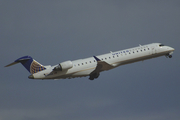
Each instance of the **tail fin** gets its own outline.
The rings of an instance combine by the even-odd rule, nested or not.
[[[12,63],[5,66],[6,67],[8,67],[18,63],[20,63],[32,74],[37,73],[37,72],[45,70],[46,68],[42,65],[36,61],[30,56],[25,56],[23,57],[22,57],[16,60]]]

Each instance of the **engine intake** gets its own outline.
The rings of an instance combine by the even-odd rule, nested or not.
[[[73,67],[73,65],[71,61],[66,61],[61,63],[57,66],[53,68],[55,69],[52,70],[57,71],[61,71],[69,69]]]

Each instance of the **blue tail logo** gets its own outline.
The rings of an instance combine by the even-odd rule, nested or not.
[[[20,63],[32,74],[45,70],[46,68],[42,65],[36,61],[30,56],[25,56],[23,57],[22,57],[16,60],[12,63],[8,65],[4,66],[6,67],[19,63]]]
[[[46,69],[44,66],[37,62],[38,61],[33,60],[33,61],[30,66],[30,73],[32,74],[42,71]]]

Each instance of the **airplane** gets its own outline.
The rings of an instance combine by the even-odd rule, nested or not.
[[[45,80],[54,79],[54,80],[58,79],[62,79],[80,77],[84,77],[89,76],[89,80],[93,80],[99,77],[100,73],[100,72],[109,70],[117,67],[123,65],[145,60],[162,56],[166,56],[168,58],[172,58],[173,51],[175,50],[174,48],[167,46],[164,45],[160,43],[151,43],[153,44],[141,45],[137,46],[139,47],[135,47],[119,51],[114,52],[110,51],[110,53],[105,54],[91,57],[83,59],[80,59],[72,61],[68,60],[69,61],[62,62],[56,65],[52,66],[49,65],[47,66],[42,65],[35,60],[30,56],[25,56],[20,58],[16,60],[12,63],[5,66],[6,67],[8,67],[18,63],[20,63],[32,74],[27,78],[32,79],[40,79]]]

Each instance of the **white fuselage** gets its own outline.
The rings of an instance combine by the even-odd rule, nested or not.
[[[109,64],[113,66],[112,68],[108,68],[103,70],[102,71],[111,69],[119,66],[122,65],[144,60],[153,58],[166,55],[166,56],[171,55],[174,50],[175,49],[168,46],[161,46],[161,44],[159,43],[151,43],[153,44],[141,45],[143,46],[140,45],[137,47],[127,49],[119,51],[107,53],[108,54],[99,55],[95,57],[99,58],[102,61],[104,61]],[[62,71],[51,72],[53,71],[53,70],[57,65],[50,67],[47,68],[47,69],[34,74],[33,75],[34,79],[58,79],[71,78],[78,77],[89,76],[90,73],[96,69],[97,63],[96,59],[93,57],[88,57],[90,58],[81,59],[72,61],[73,65],[73,67],[69,69]]]

